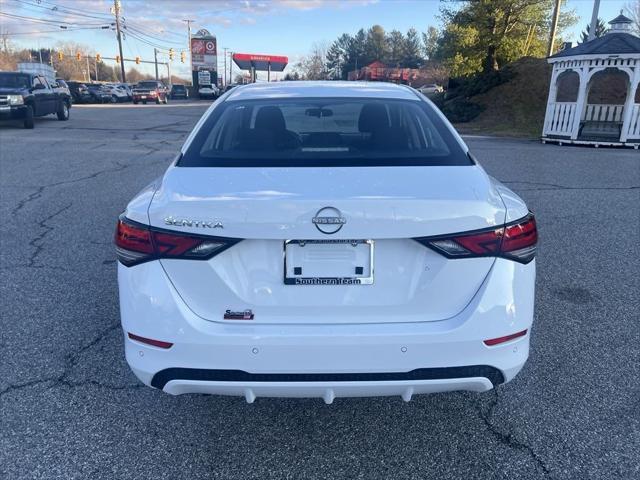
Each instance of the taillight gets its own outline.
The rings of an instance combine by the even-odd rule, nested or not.
[[[187,259],[206,260],[220,253],[241,240],[205,236],[189,235],[152,228],[121,217],[118,221],[115,234],[116,251],[118,260],[125,266],[132,266],[144,262],[161,258]]]
[[[417,241],[449,258],[469,258],[490,256],[507,258],[525,264],[530,262],[535,258],[537,239],[537,230],[534,215],[531,213],[525,217],[517,221],[498,227],[473,232],[434,237],[415,238]]]

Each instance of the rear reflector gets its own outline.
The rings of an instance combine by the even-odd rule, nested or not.
[[[417,241],[449,258],[502,257],[526,264],[532,261],[535,257],[537,240],[537,229],[534,217],[531,213],[525,217],[512,223],[497,227],[492,227],[485,230],[434,237],[415,238]]]
[[[172,347],[173,343],[166,342],[158,340],[151,339],[139,336],[128,332],[128,337],[133,340],[150,345],[160,348],[167,349]]]
[[[241,240],[233,239],[185,234],[178,232],[157,229],[131,221],[122,216],[118,221],[115,234],[116,251],[118,260],[125,266],[131,266],[148,261],[163,258],[176,258],[202,260],[208,260]]]
[[[485,345],[490,346],[494,346],[526,335],[528,330],[524,330],[510,335],[487,340],[484,340]]]

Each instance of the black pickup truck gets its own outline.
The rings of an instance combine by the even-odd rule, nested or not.
[[[56,114],[59,120],[64,121],[69,120],[69,110],[71,106],[71,99],[66,92],[52,88],[43,76],[29,73],[15,72],[0,72],[0,120],[22,120],[25,128],[29,129],[34,128],[34,117]]]

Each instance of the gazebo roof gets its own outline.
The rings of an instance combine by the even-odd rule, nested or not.
[[[603,36],[569,49],[563,50],[549,57],[550,59],[586,55],[640,54],[640,37],[627,33],[608,33]]]

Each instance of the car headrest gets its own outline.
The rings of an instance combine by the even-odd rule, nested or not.
[[[366,132],[371,133],[382,129],[389,128],[390,124],[388,114],[385,106],[381,104],[373,103],[363,105],[360,114],[358,124],[358,128],[360,132]]]
[[[255,121],[255,129],[262,129],[275,131],[286,130],[286,125],[284,117],[279,107],[275,106],[264,106],[259,109]]]

